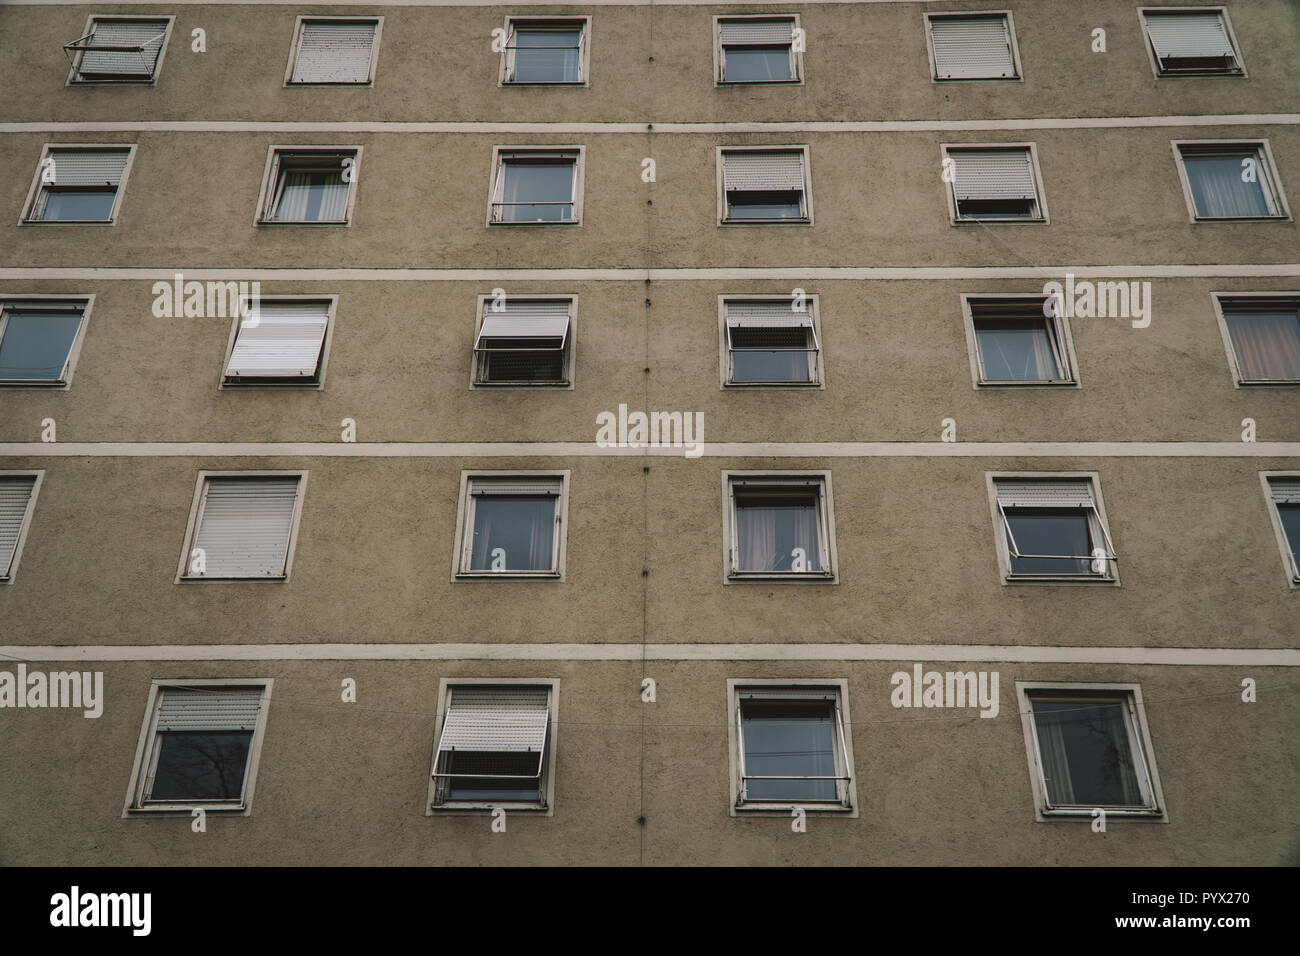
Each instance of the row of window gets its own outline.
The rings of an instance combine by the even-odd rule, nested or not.
[[[990,504],[1003,583],[1119,583],[1116,551],[1110,534],[1096,474],[989,474]],[[839,582],[830,471],[790,472],[723,471],[724,517],[722,533],[726,583],[745,580]],[[222,580],[288,580],[305,495],[306,471],[200,471],[175,581]],[[570,472],[462,472],[457,517],[453,580],[502,578],[563,580],[565,575]],[[0,580],[12,580],[34,510],[43,472],[0,472]],[[1283,559],[1293,588],[1300,583],[1300,473],[1261,473]]]
[[[799,84],[804,81],[803,53],[809,42],[798,15],[717,16],[713,17],[715,84]],[[541,18],[508,17],[501,31],[499,81],[502,86],[552,85],[585,87],[590,81],[590,15]],[[1167,8],[1138,10],[1156,77],[1244,75],[1242,62],[1225,7]],[[1023,78],[1011,11],[967,13],[929,13],[924,16],[933,81],[1018,80]],[[68,83],[156,83],[175,17],[90,16],[85,35],[63,47],[72,63]],[[285,85],[368,86],[374,82],[383,17],[298,17],[284,79]]]
[[[1173,153],[1192,221],[1290,219],[1290,214],[1267,140],[1172,141]],[[952,223],[1050,222],[1034,143],[942,144],[940,170]],[[347,225],[352,221],[362,150],[360,146],[270,146],[255,218],[255,225]],[[717,147],[717,225],[813,224],[810,152],[808,145]],[[116,223],[135,147],[131,145],[45,144],[21,218],[25,224],[74,223]],[[581,225],[585,170],[585,146],[510,147],[497,145],[494,149],[486,225]]]
[[[195,304],[213,314],[233,316],[220,379],[221,387],[288,386],[323,387],[327,355],[334,325],[337,298],[263,296],[247,301],[217,282],[222,298]],[[1057,297],[1038,294],[961,294],[974,385],[978,388],[1029,387],[1081,387],[1068,316],[1061,314]],[[780,299],[756,295],[718,296],[719,365],[722,387],[825,387],[825,364],[819,296],[804,294]],[[572,296],[479,297],[470,363],[470,387],[573,388],[576,368],[577,298]],[[92,300],[52,297],[0,298],[0,386],[69,387]],[[1239,386],[1300,385],[1300,296],[1285,293],[1213,294],[1213,298],[1234,379]],[[1128,314],[1129,288],[1122,281],[1099,293],[1106,315]]]
[[[1121,818],[1167,820],[1139,685],[1017,683],[1037,819],[1090,817],[1096,807]],[[559,680],[443,679],[440,688],[426,816],[440,811],[529,810],[551,812],[555,803]],[[728,680],[731,811],[788,811],[796,806],[812,811],[858,813],[857,779],[847,681],[748,681]],[[251,812],[254,779],[271,700],[272,681],[153,681],[124,814],[194,810]],[[976,697],[975,673],[946,675],[952,687]]]

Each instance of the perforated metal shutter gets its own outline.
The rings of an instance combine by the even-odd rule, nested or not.
[[[1038,481],[1020,480],[996,480],[995,484],[998,502],[1004,507],[1094,507],[1091,483],[1085,480]]]
[[[1300,478],[1271,478],[1269,482],[1270,492],[1275,503],[1282,504],[1300,504]],[[0,558],[4,557],[0,552]]]
[[[933,17],[930,21],[937,79],[1014,78],[1015,71],[1006,16],[982,17]]]
[[[522,478],[471,478],[469,492],[473,495],[503,495],[507,496],[530,495],[545,495],[560,496],[564,479],[556,477]]]
[[[724,20],[719,23],[720,38],[723,45],[771,45],[788,44],[792,42],[794,22],[792,19],[779,20]]]
[[[0,578],[8,576],[24,520],[35,484],[36,476],[0,476]]]
[[[778,302],[738,301],[726,303],[726,320],[728,328],[810,328],[812,324],[811,312],[807,311],[801,313],[792,311],[790,302]]]
[[[802,191],[804,187],[803,152],[723,152],[724,176],[725,191]]]
[[[506,299],[504,312],[493,312],[489,302],[480,331],[480,340],[493,337],[506,338],[564,338],[568,332],[570,301],[542,301],[512,300]]]
[[[300,481],[299,477],[214,477],[207,479],[200,527],[191,548],[203,548],[206,567],[202,577],[271,577],[284,575],[293,513]],[[193,567],[192,557],[187,559],[188,566]]]
[[[1148,34],[1157,57],[1162,61],[1168,59],[1225,57],[1235,62],[1234,51],[1221,14],[1217,12],[1195,13],[1159,13],[1147,12],[1145,16]]]
[[[227,376],[252,377],[313,377],[316,373],[328,322],[328,305],[323,303],[262,303],[241,321],[226,371]]]
[[[119,185],[130,153],[126,150],[101,151],[89,150],[54,150],[48,155],[53,159],[54,185],[61,187]]]
[[[163,688],[157,726],[158,731],[224,731],[255,730],[263,696],[264,687],[243,687]]]
[[[304,21],[293,77],[294,83],[366,83],[369,79],[372,50],[377,23],[371,22],[348,22]]]
[[[167,21],[138,21],[96,20],[77,70],[83,76],[126,78],[151,78],[167,27]],[[97,46],[123,47],[138,46],[142,48],[139,52],[123,51],[98,51]]]
[[[957,200],[999,200],[1036,198],[1035,178],[1029,149],[991,150],[954,150],[948,152],[954,163],[954,189]]]
[[[449,691],[449,699],[439,747],[439,753],[450,751],[489,752],[541,752],[545,747],[549,714],[549,689],[528,687],[489,688],[485,687],[452,687]]]

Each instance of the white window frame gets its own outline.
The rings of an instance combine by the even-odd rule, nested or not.
[[[308,474],[308,470],[200,470],[197,478],[182,550],[174,584],[197,582],[233,584],[264,583],[284,584],[290,580],[305,497]],[[297,477],[298,483],[287,543],[284,574],[279,576],[264,575],[233,577],[219,577],[204,575],[193,575],[188,572],[191,549],[201,522],[204,492],[208,479],[225,477],[246,478],[271,477]]]
[[[1056,336],[1058,357],[1069,379],[1055,381],[1013,381],[985,380],[982,355],[976,330],[975,308],[983,304],[1010,300],[1045,301],[1051,297],[1039,293],[962,293],[960,297],[972,377],[973,388],[978,391],[1004,388],[1019,389],[1037,388],[1056,389],[1082,387],[1068,315],[1057,315],[1052,318],[1044,317],[1044,322],[1050,322]]]
[[[33,388],[45,390],[68,390],[71,386],[80,351],[82,347],[96,294],[76,295],[70,296],[44,293],[24,294],[2,293],[0,297],[0,340],[3,339],[4,328],[7,323],[7,312],[14,305],[47,303],[51,305],[64,303],[81,305],[81,322],[69,350],[65,365],[58,380],[35,381],[31,380],[0,381],[0,389],[23,388]]]
[[[501,51],[498,87],[590,87],[590,59],[592,18],[588,16],[561,16],[520,16],[506,17],[504,26],[506,42]],[[516,81],[510,78],[514,65],[513,45],[517,26],[543,28],[552,26],[561,27],[571,24],[581,27],[578,61],[578,81]]]
[[[790,817],[792,808],[799,807],[806,812],[855,818],[859,817],[859,807],[852,735],[852,722],[849,706],[848,683],[846,679],[817,679],[813,678],[779,679],[762,678],[750,679],[728,678],[727,683],[729,764],[729,816]],[[837,717],[836,774],[847,778],[839,782],[844,803],[742,800],[743,748],[739,694],[743,691],[778,691],[782,688],[823,689],[835,692]]]
[[[14,581],[18,570],[24,547],[34,516],[37,500],[43,482],[45,469],[18,469],[16,470],[0,470],[0,478],[34,478],[34,482],[20,526],[14,550],[7,567],[0,566],[0,586],[9,585]]]
[[[986,226],[1023,225],[1050,225],[1050,216],[1046,199],[1044,181],[1040,167],[1036,144],[1032,142],[976,143],[941,143],[941,162],[949,158],[951,151],[984,150],[1028,150],[1033,173],[1039,216],[1035,218],[1019,219],[988,219],[960,218],[955,194],[956,180],[950,183],[939,180],[944,191],[949,210],[951,225],[958,226],[976,224]]]
[[[757,86],[803,86],[805,81],[803,57],[803,51],[795,52],[791,43],[790,60],[791,80],[741,81],[730,81],[725,79],[725,52],[721,37],[721,21],[769,21],[788,20],[792,21],[792,37],[801,29],[800,14],[789,14],[717,15],[712,18],[714,70],[713,71],[715,87],[732,87],[741,88]]]
[[[1268,139],[1213,139],[1209,140],[1171,140],[1171,146],[1191,223],[1216,222],[1258,222],[1293,221]],[[1226,216],[1202,216],[1198,214],[1184,161],[1183,147],[1192,147],[1194,153],[1200,151],[1207,155],[1220,146],[1227,152],[1245,152],[1254,151],[1257,162],[1257,178],[1267,203],[1273,211],[1270,215],[1238,217]]]
[[[571,471],[538,469],[534,470],[466,470],[461,472],[455,535],[455,547],[452,560],[452,581],[495,580],[525,580],[564,581],[566,576],[566,551]],[[555,505],[556,526],[553,543],[553,571],[512,571],[468,570],[467,556],[471,547],[475,503],[469,489],[472,480],[492,478],[536,479],[561,478],[561,489]]]
[[[1036,822],[1067,820],[1091,822],[1093,807],[1049,809],[1035,722],[1029,698],[1036,692],[1064,692],[1062,696],[1125,698],[1126,727],[1141,791],[1152,805],[1152,809],[1104,808],[1107,822],[1150,822],[1169,823],[1168,814],[1157,768],[1140,685],[1136,683],[1053,682],[1015,681],[1028,762]]]
[[[1055,586],[1118,587],[1120,583],[1118,564],[1118,551],[1113,541],[1102,495],[1099,474],[1095,472],[1015,472],[985,472],[997,550],[1000,583],[1004,586]],[[1095,544],[1105,544],[1107,551],[1102,574],[1077,575],[1061,574],[1057,575],[1043,574],[1033,575],[1013,574],[1007,536],[1007,525],[1003,510],[998,501],[996,484],[998,480],[1060,482],[1089,482],[1093,507],[1088,519],[1090,537]]]
[[[335,16],[299,15],[296,19],[283,86],[288,87],[308,87],[369,88],[374,86],[384,17],[352,16]],[[304,25],[309,22],[373,23],[375,28],[370,55],[368,78],[363,82],[293,81],[293,75],[297,64]]]
[[[528,146],[494,146],[492,153],[486,223],[489,227],[574,227],[582,225],[585,161],[585,145],[532,145]],[[505,164],[512,157],[529,154],[574,153],[574,168],[572,204],[574,218],[569,220],[542,222],[518,222],[493,219],[495,207],[501,200],[496,197],[503,195]]]
[[[836,545],[831,470],[722,470],[721,475],[722,482],[723,552],[723,584],[728,585],[747,581],[786,582],[800,584],[839,584],[839,566]],[[733,479],[771,479],[773,486],[779,486],[785,479],[821,481],[818,493],[820,563],[824,570],[819,572],[786,572],[742,571],[738,569],[738,555],[736,546],[737,520]]]
[[[38,226],[81,225],[112,226],[116,225],[136,153],[136,143],[47,143],[43,146],[19,220],[19,225]],[[92,151],[114,150],[127,152],[127,157],[108,218],[101,220],[40,220],[31,218],[44,187],[41,178],[46,159],[54,152],[71,150]]]
[[[770,145],[721,146],[715,147],[717,210],[717,225],[729,227],[762,226],[813,226],[814,222],[811,175],[811,158],[810,145]],[[803,188],[800,202],[804,215],[797,219],[762,220],[754,219],[736,219],[728,218],[729,207],[726,195],[724,173],[724,154],[741,153],[745,152],[765,153],[778,152],[798,152],[802,154]]]
[[[579,294],[508,294],[507,301],[569,301],[569,329],[565,346],[563,382],[509,383],[490,383],[480,379],[480,358],[473,350],[478,341],[479,334],[489,305],[495,300],[491,295],[477,295],[474,331],[471,348],[470,389],[499,390],[519,389],[526,390],[540,389],[573,390],[575,385],[578,303]]]
[[[1300,589],[1300,568],[1293,554],[1273,493],[1270,479],[1285,479],[1293,481],[1300,481],[1300,471],[1261,471],[1259,475],[1264,494],[1267,508],[1282,560],[1282,566],[1287,579],[1288,587],[1293,590]],[[1300,541],[1296,541],[1296,550],[1300,552]]]
[[[560,680],[555,678],[444,677],[440,679],[438,694],[433,749],[425,807],[425,816],[460,815],[474,815],[500,807],[510,813],[518,811],[548,817],[554,816],[556,772],[556,755],[558,740],[558,703]],[[437,765],[439,750],[447,709],[448,690],[460,686],[486,686],[548,688],[549,719],[543,777],[545,806],[528,802],[508,801],[497,802],[455,801],[435,806]]]
[[[718,312],[720,389],[783,389],[796,388],[825,390],[825,345],[822,338],[820,318],[819,295],[810,293],[805,295],[805,303],[811,321],[815,347],[812,351],[816,370],[816,376],[809,381],[760,383],[738,382],[732,380],[733,366],[727,326],[727,303],[760,302],[784,302],[791,305],[794,301],[787,291],[770,295],[754,294],[718,294]]]
[[[1245,302],[1252,299],[1258,299],[1263,303],[1269,300],[1291,300],[1294,307],[1300,310],[1300,291],[1260,292],[1212,292],[1211,296],[1219,328],[1224,345],[1234,388],[1256,389],[1261,388],[1293,388],[1300,385],[1300,377],[1294,380],[1260,381],[1246,379],[1239,363],[1226,319],[1224,302]]]
[[[1206,6],[1147,6],[1138,8],[1141,36],[1155,79],[1184,78],[1193,78],[1244,77],[1248,75],[1240,47],[1234,32],[1227,7],[1218,5]],[[1218,13],[1221,17],[1238,66],[1237,71],[1219,72],[1215,71],[1199,72],[1184,72],[1162,73],[1155,54],[1149,32],[1146,16],[1147,12],[1162,14],[1195,13],[1205,14]]]
[[[304,378],[301,382],[269,382],[252,379],[241,382],[229,382],[227,372],[239,331],[245,319],[244,310],[249,299],[241,297],[237,314],[233,316],[227,346],[218,376],[218,389],[246,390],[263,388],[272,390],[287,389],[320,390],[324,388],[328,358],[334,332],[334,325],[338,299],[337,295],[312,296],[308,295],[259,295],[258,302],[262,304],[284,303],[327,304],[326,323],[317,370],[314,380]]]
[[[362,163],[363,146],[355,145],[282,144],[269,146],[253,224],[258,227],[351,227],[359,184],[359,170]],[[348,196],[343,221],[294,221],[276,220],[269,217],[275,212],[273,204],[280,192],[279,182],[283,158],[306,156],[314,153],[327,154],[351,154],[353,158],[353,178],[348,184]]]
[[[123,819],[140,818],[158,814],[188,813],[197,808],[230,816],[247,816],[251,814],[258,766],[272,697],[273,678],[194,679],[152,679],[122,816]],[[158,734],[156,727],[162,694],[167,688],[186,689],[209,687],[249,687],[262,686],[263,692],[256,725],[250,743],[242,796],[238,803],[199,802],[145,804],[143,790],[158,753]]]
[[[932,83],[999,82],[1017,81],[1023,83],[1024,79],[1012,11],[1008,9],[988,10],[956,10],[923,14],[930,67],[930,75]],[[1007,77],[975,77],[965,78],[953,77],[939,78],[938,73],[938,61],[934,48],[932,22],[937,19],[960,19],[991,18],[997,16],[1004,17],[1010,44],[1010,51],[1014,75]]]
[[[154,21],[165,24],[163,40],[149,79],[128,78],[124,79],[81,79],[79,73],[84,51],[79,49],[72,58],[71,67],[64,86],[102,85],[120,85],[153,86],[157,84],[175,21],[175,15],[95,14],[90,14],[87,18],[83,31],[82,39],[88,38],[92,33],[97,22],[118,20],[135,21]]]

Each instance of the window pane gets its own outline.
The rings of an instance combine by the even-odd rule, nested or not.
[[[834,776],[836,772],[833,710],[827,702],[808,704],[781,701],[765,702],[748,701],[742,703],[742,725],[746,776]],[[746,792],[749,800],[834,801],[838,798],[835,780],[749,780]]]
[[[763,572],[792,571],[796,557],[801,560],[806,571],[821,572],[817,496],[810,494],[774,496],[746,495],[736,497],[737,544],[738,570]],[[796,549],[802,550],[802,557],[795,554]]]
[[[1228,327],[1241,378],[1252,381],[1300,381],[1300,315],[1292,310],[1271,312],[1225,312],[1225,321]]]
[[[1271,215],[1261,182],[1264,173],[1260,157],[1253,151],[1224,156],[1206,156],[1184,155],[1184,163],[1197,215],[1211,217],[1258,217]],[[1248,159],[1255,163],[1254,181],[1243,181],[1244,168],[1242,162]]]
[[[553,549],[556,497],[516,498],[480,495],[475,497],[473,539],[470,570],[553,571]]]
[[[1037,700],[1032,703],[1049,802],[1056,806],[1121,807],[1144,806],[1144,801],[1138,783],[1126,726],[1125,703],[1118,700]]]
[[[731,328],[729,332],[732,348],[732,380],[736,382],[809,382],[814,380],[814,365],[809,352],[805,351],[810,345],[808,331],[802,328]]]
[[[724,52],[725,81],[730,82],[746,82],[787,81],[792,80],[790,64],[790,48],[786,47],[725,47]]]
[[[993,219],[1026,219],[1039,218],[1035,200],[1023,199],[969,200],[958,201],[958,215],[962,218]]]
[[[1090,555],[1093,549],[1087,515],[1082,509],[1041,509],[1023,510],[1005,509],[1009,524],[1019,551],[1026,555]],[[1017,557],[1013,554],[1011,558],[1012,574],[1082,575],[1093,574],[1090,560],[1053,557]]]
[[[500,212],[501,221],[513,222],[568,221],[574,219],[573,192],[575,162],[559,162],[545,163],[508,161],[504,167],[503,207]]]
[[[976,336],[984,371],[983,378],[987,381],[1051,381],[1065,378],[1058,366],[1053,347],[1053,340],[1044,321],[978,320],[976,324]]]
[[[160,734],[159,753],[153,787],[147,799],[176,801],[191,800],[232,800],[241,798],[252,733],[244,731],[222,732],[211,731],[181,732],[168,731]]]
[[[513,82],[577,82],[579,78],[579,43],[581,35],[581,29],[562,30],[538,28],[520,28],[516,30],[515,43]]]
[[[45,312],[29,313],[10,311],[0,345],[0,380],[56,381],[60,379],[81,321],[80,313],[53,313]]]
[[[80,220],[106,221],[110,219],[114,200],[116,193],[116,189],[94,190],[62,190],[47,186],[39,217],[43,221],[57,221]]]
[[[564,350],[559,346],[562,340],[551,338],[528,339],[522,338],[494,338],[486,342],[482,360],[484,364],[483,381],[492,382],[535,381],[562,381],[564,376]]]
[[[800,193],[791,191],[765,192],[746,192],[732,191],[727,193],[728,219],[803,219],[800,200]]]
[[[1300,567],[1300,505],[1288,504],[1278,504],[1279,515],[1292,557],[1293,563],[1296,567]]]
[[[453,774],[480,774],[484,776],[454,777],[445,778],[445,799],[457,801],[537,801],[541,799],[538,774],[540,756],[535,752],[462,752],[444,752],[439,758],[439,772]],[[503,777],[530,778],[526,779],[503,779]]]
[[[319,170],[285,170],[282,174],[283,189],[273,217],[277,221],[305,222],[340,221],[345,220],[349,186],[343,179],[341,166],[339,169]]]

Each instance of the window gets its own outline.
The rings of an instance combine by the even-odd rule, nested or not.
[[[744,472],[724,473],[727,521],[724,536],[729,558],[729,579],[754,578],[815,581],[836,580],[833,556],[833,530],[829,473],[803,473],[774,475]]]
[[[1288,214],[1268,148],[1264,142],[1175,142],[1175,152],[1193,220],[1280,218],[1287,218]]]
[[[306,480],[305,473],[255,472],[251,473],[200,473],[193,509],[177,579],[220,579],[287,580],[289,573]]]
[[[535,224],[580,223],[581,213],[583,147],[571,148],[535,149],[495,148],[494,153],[494,179],[490,201],[489,224]]]
[[[794,805],[810,810],[856,811],[852,753],[846,728],[849,723],[845,713],[846,681],[819,684],[811,681],[728,681],[732,720],[731,737],[733,810],[787,810]]]
[[[234,680],[225,682],[188,680],[153,684],[124,815],[142,811],[188,811],[197,806],[210,811],[241,811],[246,815],[251,809],[255,773],[270,700],[271,681]]]
[[[558,18],[542,20],[509,19],[506,24],[507,42],[502,51],[501,82],[505,85],[559,85],[563,84],[580,85],[587,83],[588,63],[587,32],[590,18]]]
[[[1055,299],[1038,295],[998,297],[964,296],[968,340],[973,345],[975,381],[979,386],[1076,385],[1067,323]]]
[[[808,169],[808,147],[774,148],[764,147],[759,149],[718,148],[718,157],[722,193],[719,203],[719,223],[811,223],[812,217]]]
[[[298,17],[286,85],[367,85],[373,82],[375,61],[377,57],[382,19],[316,18]]]
[[[1300,385],[1300,295],[1260,295],[1234,297],[1222,296],[1215,299],[1226,341],[1229,360],[1238,385]]]
[[[1188,75],[1244,75],[1241,60],[1233,41],[1225,8],[1201,7],[1197,8],[1147,8],[1140,11],[1157,77]]]
[[[953,221],[1047,221],[1046,209],[1038,183],[1036,158],[1032,144],[994,147],[944,146],[944,166],[951,183],[949,194]]]
[[[1091,821],[1093,809],[1104,809],[1108,817],[1166,819],[1138,685],[1084,684],[1046,684],[1017,682],[1034,794],[1037,820],[1074,816]]]
[[[1116,557],[1091,477],[1067,477],[1035,478],[1017,476],[992,478],[1005,581],[1095,581],[1117,583],[1114,568]]]
[[[935,80],[1019,79],[1018,58],[1009,12],[973,15],[930,14],[926,17]]]
[[[816,303],[815,296],[802,299],[721,298],[724,385],[818,385],[822,382]]]
[[[457,577],[529,577],[562,578],[564,559],[563,518],[566,506],[567,472],[535,474],[501,473],[462,475],[461,517],[458,535]]]
[[[360,147],[285,148],[271,147],[268,163],[268,171],[263,185],[259,224],[347,224],[351,215],[361,151]]]
[[[1273,505],[1275,524],[1284,561],[1292,586],[1300,585],[1300,474],[1271,475],[1264,476],[1266,491]],[[4,554],[0,552],[0,560]]]
[[[32,516],[43,472],[30,473],[3,471],[0,475],[0,582],[10,582],[16,572],[23,545]]]
[[[59,147],[47,146],[34,179],[32,195],[24,219],[29,222],[114,222],[133,147]]]
[[[795,49],[794,38],[799,28],[799,18],[795,16],[775,17],[715,17],[717,80],[718,84],[797,83],[802,80],[802,53]]]
[[[499,807],[550,811],[553,803],[554,747],[553,739],[558,682],[486,681],[442,683],[439,718],[433,764],[429,812],[438,809],[476,810]]]
[[[223,375],[223,385],[319,385],[323,378],[326,340],[333,309],[333,300],[273,300],[261,298],[255,304],[246,301],[235,320]]]
[[[173,17],[143,18],[111,16],[91,16],[87,22],[85,35],[63,47],[72,63],[69,83],[155,83],[161,65],[163,52],[170,34]]]
[[[75,359],[84,331],[85,318],[90,304],[85,300],[68,301],[42,298],[0,301],[0,385],[47,386],[66,386],[70,383]]]
[[[573,298],[509,298],[502,300],[482,296],[479,301],[479,320],[474,349],[474,385],[559,386],[572,384],[572,329],[575,304]]]

